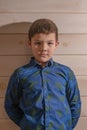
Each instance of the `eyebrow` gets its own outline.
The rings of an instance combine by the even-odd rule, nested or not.
[[[42,40],[35,40],[32,42],[39,42],[37,41],[42,42],[44,41]],[[52,42],[55,40],[48,40],[43,42],[49,42],[49,41]]]

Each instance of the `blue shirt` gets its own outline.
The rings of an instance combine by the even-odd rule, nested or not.
[[[32,58],[29,64],[22,66],[15,70],[10,79],[6,93],[5,100],[5,108],[8,115],[15,123],[21,127],[21,130],[72,130],[76,125],[80,116],[81,106],[80,94],[76,78],[72,70],[68,67],[64,65],[55,62],[51,59],[44,68],[39,64],[36,62],[34,58]]]

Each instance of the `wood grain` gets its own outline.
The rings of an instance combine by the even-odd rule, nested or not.
[[[26,13],[31,12],[72,12],[70,13],[75,12],[75,13],[78,12],[76,13],[81,12],[85,12],[83,13],[87,12],[87,1],[85,0],[73,0],[75,1],[71,0],[73,1],[67,0],[66,1],[64,0],[60,1],[54,0],[53,1],[47,0],[42,1],[38,0],[38,2],[36,2],[33,0],[32,1],[26,0],[26,2],[25,2],[22,0],[21,0],[21,4],[20,1],[15,0],[15,1],[8,0],[8,2],[4,1],[2,1],[4,2],[0,1],[1,8],[0,6],[0,12],[3,12],[1,13],[5,12],[7,13],[12,12],[10,13],[18,12],[22,13],[22,12],[24,13],[28,12]]]
[[[3,34],[0,35],[0,55],[26,55],[31,54],[31,49],[29,48],[28,41],[28,37],[26,33],[25,34],[21,34],[21,31],[20,34],[14,34],[15,29],[14,31],[8,29],[10,28],[6,28],[6,31],[7,29],[9,33]],[[75,55],[75,54],[78,55],[87,55],[87,35],[85,34],[83,35],[79,34],[75,35],[77,34],[74,35],[74,34],[69,35],[71,34],[59,34],[59,41],[60,43],[57,50],[56,50],[55,54],[62,55],[66,55],[64,54],[72,55],[70,54]],[[11,35],[10,32],[10,31],[11,31]]]
[[[84,13],[78,14],[76,13],[75,15],[74,13],[68,14],[62,13],[62,14],[50,12],[48,13],[43,13],[45,12],[41,13],[42,12],[36,13],[32,13],[28,12],[30,13],[26,13],[26,16],[25,13],[10,13],[10,15],[7,13],[0,13],[0,24],[1,28],[2,26],[14,23],[19,23],[25,21],[23,22],[27,22],[31,23],[35,20],[41,18],[48,18],[54,21],[58,27],[59,28],[59,32],[62,33],[73,33],[78,34],[76,33],[84,34],[86,33],[87,35],[87,14],[82,14]],[[61,22],[62,21],[64,22]]]

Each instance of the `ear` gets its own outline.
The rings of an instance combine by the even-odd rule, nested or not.
[[[57,41],[55,45],[56,49],[59,45],[59,42]]]
[[[31,43],[29,39],[27,43],[28,43],[29,48],[31,48]]]

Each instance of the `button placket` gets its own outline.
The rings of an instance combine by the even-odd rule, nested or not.
[[[45,120],[45,127],[49,126],[48,125],[49,119],[49,107],[48,103],[49,104],[47,96],[48,97],[47,83],[47,81],[45,73],[45,69],[46,68],[42,69],[41,74],[42,72],[42,79],[43,93],[44,103],[45,107],[44,105],[45,109],[45,118],[44,116]]]

